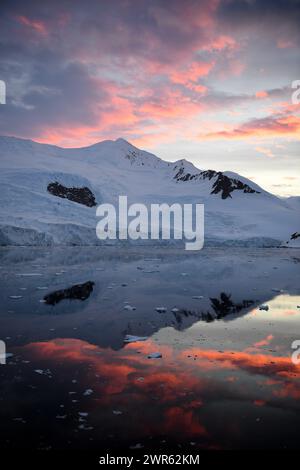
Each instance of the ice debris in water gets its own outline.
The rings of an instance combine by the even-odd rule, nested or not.
[[[152,352],[154,353],[150,353],[148,356],[148,359],[155,359],[162,358],[162,354],[159,352]]]
[[[131,304],[126,304],[123,308],[123,309],[128,311],[132,311],[136,310],[136,307],[129,305]]]
[[[41,375],[45,375],[49,377],[50,379],[52,376],[52,372],[48,369],[44,370],[40,369],[37,369],[33,371]]]
[[[143,337],[132,335],[126,335],[124,339],[125,344],[126,343],[129,343],[141,341],[145,341],[149,338],[147,337]]]
[[[193,296],[192,299],[197,299],[198,300],[203,299],[203,296],[201,295],[195,295],[197,296]]]
[[[130,446],[131,451],[132,450],[141,449],[144,447],[142,444],[138,443],[135,445]]]
[[[178,308],[174,307],[171,311],[173,313],[178,313],[180,310]]]
[[[21,295],[10,295],[9,298],[14,300],[18,300],[24,297]]]
[[[113,410],[113,414],[116,415],[122,415],[122,411],[118,410]]]
[[[93,392],[93,390],[91,389],[86,389],[84,393],[83,394],[84,396],[88,396],[92,394]]]
[[[269,306],[267,304],[263,304],[258,307],[259,309],[259,310],[263,311],[267,311],[269,310]]]
[[[17,273],[16,276],[23,277],[39,276],[43,276],[42,275],[41,273]]]
[[[159,313],[165,313],[167,310],[167,308],[163,307],[156,307],[155,310]]]

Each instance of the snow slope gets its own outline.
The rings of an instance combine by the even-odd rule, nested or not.
[[[11,137],[0,137],[0,195],[1,199],[0,216],[0,245],[50,245],[55,244],[78,245],[92,245],[102,243],[96,237],[96,206],[90,207],[70,199],[56,196],[47,189],[49,184],[57,183],[68,191],[85,191],[93,194],[97,205],[104,202],[117,204],[119,195],[127,195],[129,203],[201,203],[205,204],[205,243],[210,244],[277,245],[289,240],[292,234],[300,230],[299,221],[300,206],[281,199],[267,192],[249,180],[235,173],[200,170],[188,161],[167,162],[150,153],[140,150],[124,140],[104,141],[85,148],[66,149]]]

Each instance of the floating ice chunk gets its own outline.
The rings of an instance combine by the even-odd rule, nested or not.
[[[260,309],[258,310],[268,311],[269,310],[269,306],[267,304],[263,304],[258,307]]]
[[[282,289],[274,288],[271,289],[273,292],[282,293],[285,291]]]
[[[93,392],[93,390],[91,389],[86,389],[84,393],[82,394],[85,396],[90,396]]]
[[[154,353],[150,353],[148,356],[148,359],[155,359],[162,358],[162,354],[159,352],[152,352]]]
[[[199,300],[205,298],[201,295],[197,295],[199,296],[192,296],[192,299],[196,299]]]
[[[113,414],[116,415],[122,415],[122,411],[118,410],[113,410]]]
[[[167,308],[163,307],[156,307],[155,310],[159,313],[165,313],[167,310]]]
[[[126,304],[123,308],[123,309],[128,311],[132,311],[136,310],[136,307],[129,305],[131,304]]]
[[[40,273],[17,273],[16,276],[23,277],[38,276],[42,276],[42,274]]]
[[[14,300],[18,300],[24,297],[21,295],[10,295],[9,298]]]
[[[41,290],[46,290],[49,288],[46,286],[37,286],[36,289]]]
[[[77,427],[81,430],[90,431],[88,430],[93,430],[93,427],[89,426],[90,427],[86,427],[85,424],[82,424]]]
[[[180,309],[179,309],[175,307],[175,309],[174,307],[171,311],[172,313],[176,313],[180,312]]]
[[[181,276],[186,277],[184,276],[188,276],[188,273],[184,272],[183,273],[182,271]]]
[[[87,417],[88,416],[88,412],[78,412],[79,416],[83,417]]]
[[[142,444],[138,443],[135,445],[130,446],[131,451],[132,450],[141,449],[144,447]]]
[[[124,339],[124,340],[125,343],[129,343],[141,341],[145,341],[149,338],[147,337],[141,337],[133,335],[126,335]]]
[[[45,375],[49,377],[50,378],[52,378],[52,372],[48,369],[43,370],[41,369],[37,369],[33,371],[41,375]]]

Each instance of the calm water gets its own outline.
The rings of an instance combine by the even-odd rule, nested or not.
[[[300,288],[299,284],[300,254],[299,250],[261,249],[206,249],[196,254],[172,250],[141,250],[117,251],[113,248],[97,249],[96,248],[34,249],[26,248],[4,249],[0,250],[0,339],[5,340],[8,356],[6,365],[0,365],[0,448],[73,449],[156,449],[187,448],[194,452],[200,449],[273,448],[298,448],[300,428],[300,365],[294,365],[291,359],[293,341],[300,338]],[[124,342],[127,335],[145,337],[144,341]],[[268,304],[269,311],[257,309],[260,304]],[[160,358],[148,358],[153,353],[159,353]]]

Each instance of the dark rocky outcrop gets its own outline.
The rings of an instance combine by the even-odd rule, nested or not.
[[[189,181],[203,179],[201,180],[215,178],[215,181],[213,183],[211,194],[221,194],[222,199],[227,199],[228,197],[232,198],[231,193],[236,190],[240,190],[246,193],[259,193],[259,192],[250,187],[248,184],[244,183],[237,179],[228,177],[221,172],[217,172],[213,170],[208,170],[200,172],[195,174],[185,173],[184,167],[181,167],[177,172],[174,177],[177,181]]]
[[[240,303],[236,303],[231,300],[231,295],[223,292],[220,295],[220,299],[216,298],[210,298],[212,307],[218,319],[224,317],[229,314],[241,312],[244,309],[251,307],[255,302],[251,300],[244,300]]]
[[[92,207],[96,205],[96,201],[94,195],[90,189],[86,187],[79,188],[75,187],[68,188],[57,182],[53,182],[48,184],[47,188],[48,192],[55,196],[62,198],[65,198],[69,200],[77,203],[82,204],[88,207]]]
[[[231,300],[231,294],[227,294],[223,292],[220,294],[220,298],[210,298],[212,310],[208,311],[193,311],[185,309],[180,309],[173,313],[176,320],[177,325],[181,325],[183,323],[183,319],[189,317],[194,317],[201,321],[210,322],[221,319],[231,314],[235,314],[245,310],[249,309],[256,303],[252,300],[243,300],[237,303]]]
[[[65,299],[72,299],[84,301],[88,298],[93,290],[94,282],[88,281],[83,284],[74,285],[69,288],[56,291],[46,295],[44,299],[45,304],[51,305],[53,306],[58,303]]]
[[[219,172],[216,180],[213,185],[213,189],[211,194],[216,194],[221,193],[222,200],[227,198],[232,197],[231,193],[236,190],[240,190],[246,193],[260,193],[253,189],[248,185],[236,179],[231,178]]]
[[[298,232],[296,232],[291,235],[291,240],[294,240],[300,237],[300,233]]]

